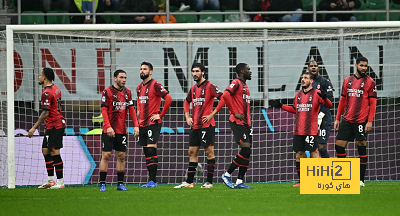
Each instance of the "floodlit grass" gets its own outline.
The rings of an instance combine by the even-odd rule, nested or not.
[[[82,215],[107,215],[111,216],[128,215],[181,215],[185,216],[200,215],[204,216],[213,215],[319,215],[327,216],[332,215],[337,216],[346,215],[353,216],[360,215],[364,216],[373,215],[400,215],[400,182],[366,182],[366,187],[362,188],[360,195],[300,195],[300,188],[293,188],[292,184],[286,183],[250,184],[255,189],[230,189],[222,184],[215,184],[213,189],[201,189],[198,183],[194,188],[174,189],[172,185],[161,185],[157,188],[139,188],[135,185],[128,185],[129,191],[116,191],[116,186],[107,186],[108,192],[100,192],[98,186],[68,187],[58,190],[42,190],[31,187],[11,189],[0,189],[0,215],[54,215],[58,216],[63,215],[75,216]]]

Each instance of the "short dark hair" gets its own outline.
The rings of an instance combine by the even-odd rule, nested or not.
[[[193,64],[191,69],[193,70],[193,68],[200,68],[201,72],[205,72],[205,66],[201,63],[197,63],[197,62]]]
[[[119,69],[114,72],[114,77],[118,77],[119,73],[125,73],[125,74],[127,73],[123,70]]]
[[[362,56],[356,59],[356,64],[358,64],[362,61],[367,62],[368,64],[368,59]]]
[[[55,77],[53,69],[51,68],[44,67],[42,70],[44,75],[48,80],[53,81],[54,81]]]
[[[245,63],[239,63],[235,68],[235,72],[239,75],[241,71],[243,71],[247,68],[247,64]]]
[[[153,67],[151,63],[145,61],[141,63],[141,67],[143,65],[147,65],[152,72],[153,68]]]
[[[301,75],[307,74],[305,75],[309,75],[310,79],[314,79],[313,80],[315,79],[315,75],[307,71],[305,72]]]

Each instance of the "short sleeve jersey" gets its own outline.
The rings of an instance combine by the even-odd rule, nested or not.
[[[138,95],[137,104],[139,112],[139,127],[146,127],[150,125],[155,124],[155,122],[150,121],[150,117],[155,114],[160,114],[161,98],[170,93],[165,89],[161,83],[156,80],[152,79],[145,84],[142,81],[137,87],[137,97]],[[161,119],[157,121],[161,124]]]
[[[324,100],[316,93],[321,92],[318,90],[313,88],[307,92],[301,90],[296,93],[296,97],[294,99],[294,103],[293,105],[296,111],[295,118],[295,122],[294,135],[318,135],[318,115],[320,108],[320,104],[324,104]]]
[[[64,128],[66,127],[65,119],[61,113],[61,90],[54,84],[50,85],[52,86],[46,86],[43,91],[41,97],[41,104],[42,110],[47,111],[49,111],[49,114],[45,120],[45,129],[52,129],[53,127],[57,129]]]
[[[370,76],[365,76],[358,79],[355,75],[351,75],[344,80],[342,88],[342,97],[346,97],[346,105],[344,109],[343,115],[343,119],[349,122],[354,123],[361,123],[366,121],[368,117],[369,113],[369,98],[377,98],[377,89],[376,84]]]
[[[228,119],[232,122],[235,122],[240,125],[250,126],[251,125],[250,116],[250,94],[249,89],[246,83],[238,78],[235,78],[231,83],[226,89],[225,91],[231,92],[230,93],[232,97],[232,104],[234,108],[237,113],[242,113],[244,116],[244,121],[241,120],[234,117],[234,113],[230,113],[230,118]]]
[[[202,122],[202,117],[211,114],[213,110],[214,98],[218,98],[219,100],[223,93],[218,89],[219,88],[210,81],[206,80],[199,85],[196,84],[192,86],[186,98],[187,103],[192,103],[192,114],[193,124],[192,129],[206,128],[210,126],[210,125],[215,126],[215,120],[213,119],[205,123]]]
[[[132,98],[131,90],[129,88],[123,87],[120,91],[112,85],[106,88],[105,88],[102,94],[101,107],[107,107],[108,109],[107,111],[109,122],[115,133],[120,134],[127,134],[126,123],[128,110],[127,106],[133,106],[134,104]],[[103,132],[106,133],[108,129],[103,126]]]

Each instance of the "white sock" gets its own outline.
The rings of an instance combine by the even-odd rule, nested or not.
[[[227,172],[225,172],[224,176],[231,177],[231,176],[232,175]]]
[[[244,182],[243,181],[242,179],[237,179],[236,184],[237,185],[238,185]]]
[[[57,184],[61,185],[65,184],[64,183],[63,179],[57,179]]]
[[[48,176],[48,181],[49,183],[54,181],[54,176]]]

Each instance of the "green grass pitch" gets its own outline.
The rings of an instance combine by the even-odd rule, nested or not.
[[[129,191],[116,191],[116,186],[107,186],[108,192],[100,192],[98,186],[83,186],[68,187],[58,190],[42,190],[30,187],[11,189],[0,189],[0,215],[4,216],[25,215],[48,215],[57,216],[66,215],[70,216],[87,215],[148,215],[181,215],[185,216],[200,215],[204,216],[217,215],[304,215],[340,216],[344,215],[355,216],[360,215],[364,216],[375,215],[400,215],[400,181],[393,182],[366,182],[366,187],[362,188],[360,195],[301,195],[299,188],[293,188],[291,183],[268,183],[250,184],[255,189],[230,189],[222,184],[215,184],[213,189],[200,189],[201,184],[196,184],[195,188],[173,189],[174,185],[161,185],[157,188],[139,188],[135,185],[128,185]]]

